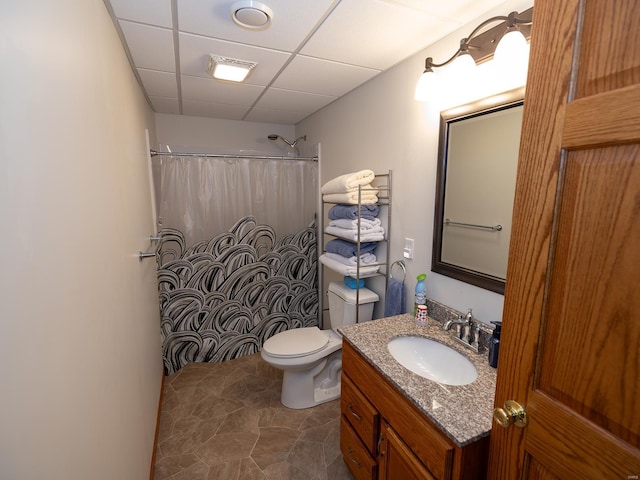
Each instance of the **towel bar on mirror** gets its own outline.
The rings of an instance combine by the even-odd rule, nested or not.
[[[452,221],[447,218],[444,223],[446,225],[466,227],[473,228],[495,231],[501,231],[504,227],[500,224],[493,226],[488,226],[473,224],[457,222]]]

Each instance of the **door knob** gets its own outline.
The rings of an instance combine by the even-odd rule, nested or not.
[[[524,407],[518,403],[512,400],[506,400],[503,408],[495,408],[493,415],[495,421],[502,427],[507,428],[513,424],[518,427],[523,428],[527,426],[528,422],[528,418]]]

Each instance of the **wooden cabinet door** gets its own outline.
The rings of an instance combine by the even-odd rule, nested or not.
[[[386,422],[384,422],[381,431],[380,443],[378,456],[379,460],[379,480],[436,480],[418,459],[410,449]]]
[[[489,478],[498,480],[533,479],[640,479],[640,59],[640,11],[637,0],[535,0],[529,76],[527,84],[505,300],[496,397],[496,408],[511,398],[525,406],[529,426],[501,428],[495,421],[491,436]]]

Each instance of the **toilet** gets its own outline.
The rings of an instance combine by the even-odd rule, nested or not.
[[[275,335],[264,342],[261,356],[269,364],[284,371],[281,395],[281,401],[284,406],[294,409],[305,409],[340,397],[341,369],[341,353],[342,339],[337,329],[342,326],[356,323],[356,311],[360,322],[372,320],[374,303],[380,299],[376,293],[366,288],[359,288],[359,305],[356,305],[356,291],[341,283],[331,282],[328,288],[329,312],[331,329],[321,330],[316,327],[298,328],[285,331]]]

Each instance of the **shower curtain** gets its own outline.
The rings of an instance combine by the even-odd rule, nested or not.
[[[159,223],[161,228],[158,255],[158,273],[164,365],[166,375],[175,372],[190,362],[222,361],[258,352],[267,338],[286,329],[318,325],[317,265],[315,215],[317,200],[317,163],[312,161],[189,157],[160,158]]]

